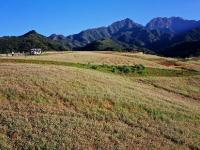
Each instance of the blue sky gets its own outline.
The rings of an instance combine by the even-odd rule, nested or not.
[[[191,19],[200,20],[200,0],[0,0],[0,36],[7,35],[21,35],[30,30],[34,29],[40,33],[45,35],[49,35],[53,33],[68,35],[80,32],[82,30],[95,27],[104,26],[108,25],[115,21],[120,20],[127,18],[131,18],[136,22],[140,23],[144,25],[151,19],[159,16],[164,17],[179,16],[187,19]]]

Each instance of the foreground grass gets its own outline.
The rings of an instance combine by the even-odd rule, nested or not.
[[[120,76],[113,73],[109,73],[102,71],[95,71],[92,69],[86,69],[78,64],[57,65],[43,60],[41,64],[19,63],[9,61],[0,64],[0,149],[67,149],[147,149],[200,149],[200,108],[199,93],[200,75],[190,76],[190,75],[178,77],[139,77],[133,78],[130,76]],[[49,65],[42,65],[47,63]]]

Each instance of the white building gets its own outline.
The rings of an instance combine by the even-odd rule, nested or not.
[[[40,55],[42,53],[42,49],[38,48],[34,48],[30,50],[30,54],[33,55]]]

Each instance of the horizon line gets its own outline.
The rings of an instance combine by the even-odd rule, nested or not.
[[[143,26],[144,27],[146,27],[147,24],[154,19],[161,18],[169,18],[167,19],[174,18],[180,18],[184,20],[195,21],[200,21],[200,19],[195,19],[189,18],[191,19],[187,18],[178,16],[164,17],[165,16],[161,17],[155,17],[151,19],[146,23],[144,24],[138,23],[140,22],[135,22],[132,18],[128,17],[117,21],[113,21],[113,22],[107,25],[104,25],[96,27],[90,27],[86,29],[83,29],[75,33],[73,33],[66,35],[62,33],[55,33],[57,32],[47,35],[48,34],[44,34],[41,32],[37,32],[39,30],[35,29],[34,28],[24,32],[24,33],[17,35],[0,35],[0,38],[5,37],[15,37],[22,36],[27,33],[32,31],[36,31],[36,32],[47,37],[48,37],[54,34],[57,35],[62,35],[66,37],[69,36],[81,33],[81,32],[93,29],[99,29],[97,28],[107,27],[113,24],[114,23],[119,22],[124,20],[129,19],[135,23],[136,23]]]

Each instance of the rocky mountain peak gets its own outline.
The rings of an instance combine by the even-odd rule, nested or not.
[[[173,32],[177,34],[189,31],[190,30],[195,28],[200,27],[200,21],[190,20],[184,20],[183,18],[179,17],[173,17],[169,18],[165,17],[157,17],[159,18],[155,18],[150,21],[146,26],[146,28],[151,29],[149,30],[153,30],[157,29],[165,31],[169,31]]]

